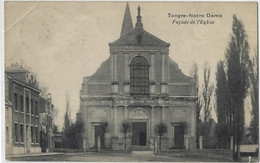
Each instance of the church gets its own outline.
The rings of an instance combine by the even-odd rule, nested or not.
[[[123,150],[125,141],[122,129],[122,123],[128,121],[131,125],[130,131],[126,135],[126,148],[140,147],[148,150],[154,148],[154,138],[158,138],[154,131],[155,126],[160,123],[167,124],[167,132],[162,137],[162,149],[187,149],[191,150],[196,149],[196,112],[195,104],[197,97],[195,79],[187,76],[178,68],[178,64],[169,58],[169,48],[170,44],[160,39],[146,31],[143,26],[141,13],[141,9],[138,5],[137,12],[137,18],[135,28],[133,25],[129,7],[127,3],[125,10],[121,31],[120,38],[109,44],[110,50],[109,58],[101,64],[101,65],[93,75],[83,78],[82,87],[80,93],[80,113],[84,128],[83,139],[83,149],[85,150],[98,147],[97,146],[99,136],[101,147],[116,150]]]

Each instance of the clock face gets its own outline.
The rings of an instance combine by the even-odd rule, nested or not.
[[[29,51],[33,53],[37,53],[37,51],[42,50],[49,47],[57,45],[61,40],[62,42],[62,37],[64,34],[64,30],[66,27],[66,23],[67,21],[63,13],[57,9],[49,7],[38,7],[34,9],[24,18],[22,22],[20,31],[21,39],[23,44],[27,49]]]

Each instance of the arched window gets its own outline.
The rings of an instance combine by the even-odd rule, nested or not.
[[[131,95],[148,95],[149,93],[149,64],[145,57],[138,56],[134,58],[133,58],[130,64],[130,91]]]

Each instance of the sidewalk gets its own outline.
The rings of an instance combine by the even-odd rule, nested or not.
[[[64,155],[64,153],[59,153],[55,152],[57,153],[53,152],[48,152],[50,153],[32,153],[18,154],[6,155],[6,159],[11,158],[24,157],[28,157],[43,156],[47,156],[60,155]]]

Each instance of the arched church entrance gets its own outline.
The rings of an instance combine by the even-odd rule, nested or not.
[[[148,114],[145,110],[141,108],[137,108],[130,112],[129,117],[131,121],[132,125],[132,145],[135,146],[147,146],[148,134]]]

